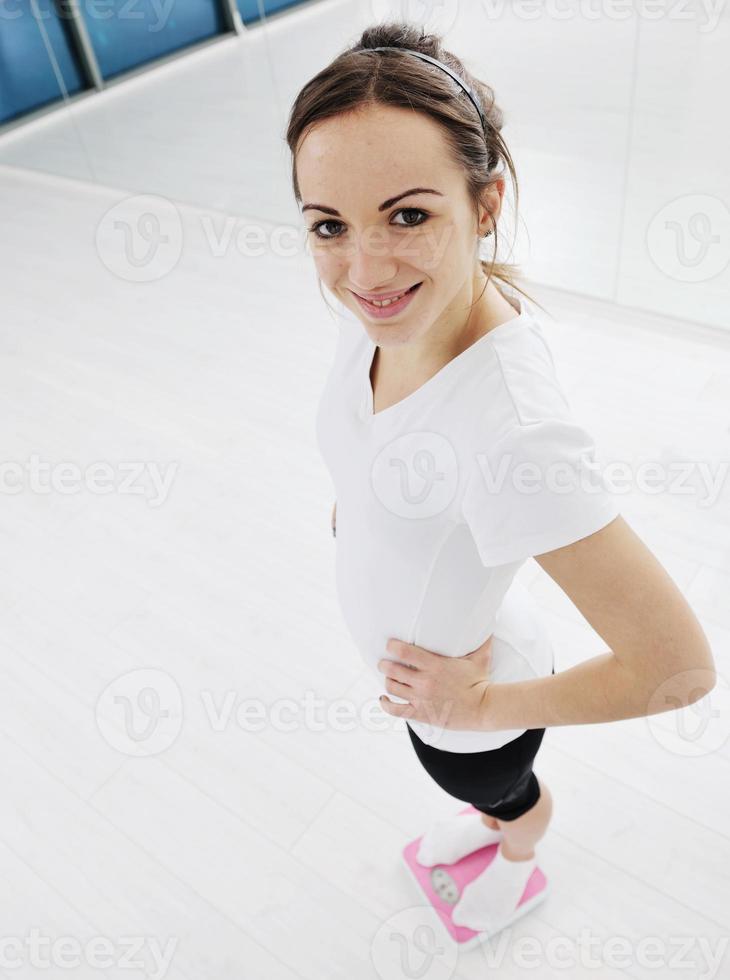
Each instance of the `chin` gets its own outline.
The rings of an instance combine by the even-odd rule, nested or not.
[[[390,347],[396,347],[405,345],[419,337],[419,329],[403,324],[374,324],[368,322],[367,331],[372,341],[383,348]]]

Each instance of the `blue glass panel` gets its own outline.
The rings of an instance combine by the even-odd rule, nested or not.
[[[90,0],[80,5],[102,75],[108,78],[128,69],[222,32],[226,29],[218,0],[106,0],[96,3]]]
[[[265,15],[296,5],[305,0],[262,0],[259,4],[259,0],[237,0],[237,4],[242,20],[246,23],[250,23],[260,19],[262,8]]]
[[[81,70],[73,53],[66,23],[59,18],[51,0],[37,0],[35,7],[38,11],[39,21],[34,15],[30,0],[4,0],[1,7],[0,28],[0,122],[4,122],[63,97],[63,87],[70,95],[87,86]],[[60,76],[59,80],[44,40],[44,33]]]

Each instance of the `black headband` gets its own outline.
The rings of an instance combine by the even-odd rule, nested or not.
[[[485,116],[476,95],[463,79],[447,66],[431,56],[415,50],[389,46],[381,46],[379,47],[357,49],[364,51],[396,50],[413,55],[440,68],[445,72],[462,88],[473,104],[480,118],[485,134],[487,130],[487,125]]]

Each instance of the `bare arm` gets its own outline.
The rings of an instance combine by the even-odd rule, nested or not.
[[[705,696],[716,684],[715,666],[707,637],[679,588],[649,549],[620,515],[599,531],[568,546],[535,557],[539,564],[557,583],[611,649],[554,675],[519,682],[490,684],[484,694],[482,727],[486,730],[495,730],[604,722],[650,715],[686,706]]]

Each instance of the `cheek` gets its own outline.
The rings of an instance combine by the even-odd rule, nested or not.
[[[414,263],[436,278],[446,275],[451,276],[454,270],[460,267],[464,260],[462,246],[463,232],[452,222],[440,222],[429,227],[419,239],[417,244],[413,244],[412,253],[414,257]]]
[[[338,257],[333,249],[313,249],[313,258],[318,277],[327,285],[336,283],[346,269],[346,264],[343,260],[342,255]]]

